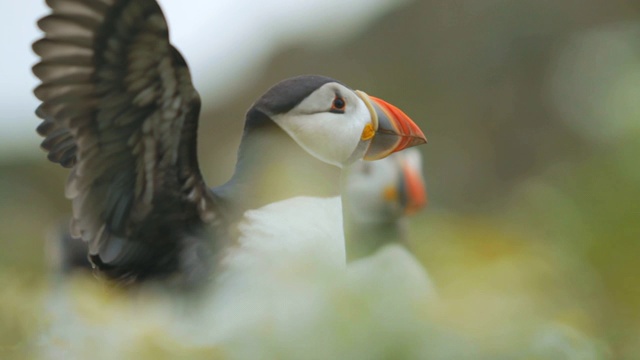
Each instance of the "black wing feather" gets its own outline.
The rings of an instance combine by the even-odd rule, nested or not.
[[[187,64],[179,53],[169,42],[167,24],[157,3],[153,0],[47,0],[53,12],[37,23],[46,35],[32,46],[41,61],[33,67],[33,72],[42,82],[33,92],[43,102],[35,113],[44,120],[36,130],[45,138],[42,144],[50,160],[72,169],[66,188],[66,194],[73,202],[72,236],[80,237],[88,243],[90,257],[96,266],[112,277],[131,279],[167,274],[197,266],[180,263],[185,258],[191,259],[194,250],[207,252],[203,225],[216,219],[214,195],[207,188],[200,174],[196,151],[196,135],[200,106],[199,96],[192,84]]]

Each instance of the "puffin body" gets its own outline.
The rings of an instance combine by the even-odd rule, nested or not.
[[[186,62],[169,41],[167,24],[155,0],[52,0],[47,2],[53,11],[37,23],[46,34],[32,45],[40,60],[32,71],[42,82],[33,92],[42,102],[35,113],[44,120],[36,130],[45,138],[42,144],[50,160],[71,169],[64,194],[72,201],[71,235],[86,242],[91,265],[107,277],[128,283],[161,278],[184,284],[197,284],[210,277],[233,251],[263,236],[303,241],[323,233],[332,236],[341,231],[340,177],[342,168],[362,159],[375,160],[405,148],[426,142],[424,135],[408,116],[393,105],[324,76],[306,75],[284,80],[265,92],[248,110],[234,175],[226,184],[211,189],[204,182],[198,165],[196,138],[201,99],[193,86]],[[267,181],[275,168],[293,171],[296,177],[286,181]],[[328,252],[339,258],[345,255],[335,245],[328,245]],[[299,205],[303,209],[293,219],[288,214]],[[297,234],[287,229],[295,224],[304,224]],[[275,184],[272,192],[262,190]],[[311,219],[323,219],[317,225]]]

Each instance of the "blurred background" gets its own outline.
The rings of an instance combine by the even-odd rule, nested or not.
[[[430,274],[443,300],[438,321],[453,333],[470,342],[484,355],[510,358],[520,346],[536,346],[560,340],[558,359],[587,343],[591,358],[640,359],[640,2],[618,0],[527,0],[315,1],[301,2],[271,0],[258,5],[247,1],[161,0],[172,34],[173,43],[187,59],[204,104],[199,137],[200,161],[209,184],[219,185],[230,177],[247,107],[272,84],[287,77],[308,73],[324,74],[396,104],[419,124],[430,141],[422,150],[430,202],[428,209],[411,219],[411,239],[417,255]],[[47,161],[34,129],[39,122],[33,113],[37,103],[30,90],[38,83],[29,70],[36,61],[29,44],[39,36],[34,22],[47,11],[39,0],[36,5],[21,2],[0,4],[3,55],[1,59],[0,188],[0,349],[19,347],[37,314],[30,313],[46,275],[43,238],[71,209],[62,192],[67,172]]]

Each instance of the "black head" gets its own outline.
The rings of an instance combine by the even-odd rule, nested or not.
[[[285,113],[289,111],[301,102],[312,93],[323,85],[330,82],[341,83],[338,81],[328,77],[317,75],[302,75],[284,80],[278,83],[272,87],[254,103],[253,107],[264,114],[268,116]]]
[[[290,112],[313,93],[327,83],[341,83],[329,77],[314,75],[303,75],[284,80],[274,85],[259,98],[247,112],[243,136],[238,153],[238,159],[234,175],[228,183],[213,190],[219,197],[227,199],[232,213],[236,216],[241,215],[244,210],[257,208],[269,203],[297,196],[335,196],[339,195],[340,177],[340,168],[317,160],[295,142],[271,117]],[[297,172],[299,176],[287,177],[285,181],[272,181],[271,184],[281,184],[285,186],[265,188],[265,178],[276,165],[286,169],[282,174]]]

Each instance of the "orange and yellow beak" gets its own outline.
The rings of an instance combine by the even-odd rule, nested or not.
[[[371,123],[364,128],[362,139],[372,138],[368,148],[364,156],[364,160],[377,160],[385,157],[395,152],[414,146],[426,143],[427,139],[421,130],[403,111],[383,100],[369,95],[361,91],[355,91],[358,95],[366,104],[371,114]]]
[[[403,215],[411,215],[416,213],[425,207],[428,202],[428,197],[425,182],[420,170],[405,159],[400,159],[398,164],[399,168],[399,177],[397,182],[384,188],[382,196],[385,201],[399,205]]]
[[[422,174],[406,161],[402,161],[401,166],[401,173],[399,187],[399,201],[404,211],[405,215],[410,215],[417,212],[426,206],[428,201],[426,188]]]

